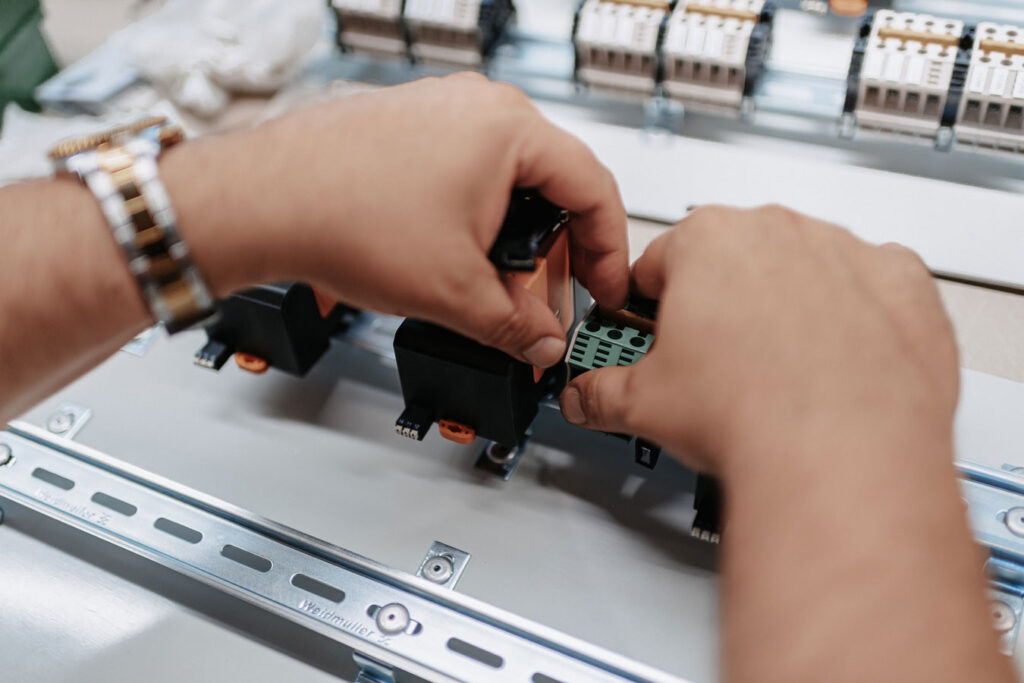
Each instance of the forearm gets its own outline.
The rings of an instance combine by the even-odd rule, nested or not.
[[[26,183],[0,190],[0,238],[4,247],[4,266],[0,271],[0,407],[0,419],[5,421],[90,367],[146,325],[149,315],[95,199],[85,187],[70,179]]]
[[[4,265],[0,274],[0,420],[8,420],[105,359],[130,338],[152,322],[152,318],[95,198],[87,188],[70,177],[32,182],[0,189],[0,240],[4,246]],[[217,143],[186,144],[160,161],[161,173],[174,207],[178,209],[180,229],[199,270],[217,297],[254,280],[261,261],[251,253],[268,251],[258,234],[240,239],[244,215],[238,206],[241,200],[220,193],[221,202],[211,201],[218,189],[229,185],[221,180],[229,160],[220,155],[215,165],[203,157],[216,155]],[[224,218],[232,211],[238,220],[230,222]]]
[[[997,653],[996,638],[988,615],[980,551],[972,542],[955,478],[948,428],[929,429],[909,420],[886,428],[819,430],[817,435],[796,436],[784,449],[750,444],[740,467],[726,473],[728,506],[724,553],[723,606],[723,668],[729,681],[848,681],[887,680],[1012,681],[1010,662]]]

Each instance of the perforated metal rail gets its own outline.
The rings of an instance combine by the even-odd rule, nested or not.
[[[390,668],[434,681],[473,681],[531,683],[630,681],[675,682],[679,679],[451,591],[276,524],[26,424],[16,424],[0,434],[0,448],[6,443],[12,457],[0,467],[0,507],[42,514],[220,590],[354,649],[361,665],[374,667],[365,679],[386,680],[380,673]]]

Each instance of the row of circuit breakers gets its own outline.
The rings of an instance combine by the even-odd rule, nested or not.
[[[882,9],[863,18],[851,62],[843,118],[846,135],[860,129],[891,134],[948,149],[951,145],[1024,155],[1024,27],[984,22],[975,25],[935,16]],[[770,50],[775,7],[765,0],[584,0],[577,10],[573,31],[576,80],[589,88],[674,99],[691,108],[733,115],[749,109]],[[344,50],[481,69],[504,39],[516,12],[511,0],[332,0],[338,21],[338,43]]]
[[[476,461],[477,468],[506,479],[530,436],[532,425],[542,406],[558,395],[570,379],[600,367],[635,365],[646,353],[654,341],[656,302],[633,296],[624,309],[615,311],[593,307],[578,319],[566,212],[531,190],[517,190],[513,195],[501,230],[488,256],[497,269],[545,302],[558,318],[570,342],[565,362],[548,369],[534,368],[502,352],[441,327],[413,319],[404,320],[394,336],[394,351],[405,408],[395,422],[395,433],[420,442],[434,426],[442,437],[461,445],[486,444]],[[301,377],[307,374],[329,349],[332,338],[342,334],[361,312],[326,298],[307,285],[295,282],[260,286],[239,292],[218,303],[219,320],[207,328],[207,342],[194,356],[197,366],[218,370],[233,357],[241,369],[260,374],[271,368]],[[716,543],[720,533],[720,490],[712,477],[697,476],[693,535]],[[611,433],[609,444],[629,445],[637,466],[652,469],[658,464],[661,448],[644,440]]]

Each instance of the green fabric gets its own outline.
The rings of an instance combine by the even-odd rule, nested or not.
[[[10,38],[20,30],[30,17],[39,14],[40,8],[38,0],[0,0],[0,50],[4,47]]]
[[[0,43],[0,111],[10,102],[15,102],[25,109],[38,110],[38,106],[31,97],[37,86],[57,72],[57,69],[41,31],[42,14],[36,3],[29,3],[37,6],[6,39]],[[8,6],[8,0],[0,0],[0,26],[4,26],[3,21],[6,16],[13,13]],[[20,0],[13,5],[22,4]]]

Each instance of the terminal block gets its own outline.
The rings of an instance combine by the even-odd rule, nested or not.
[[[406,408],[395,424],[397,434],[421,441],[432,424],[437,423],[441,436],[460,444],[472,443],[478,436],[503,446],[510,452],[517,449],[525,440],[542,398],[559,390],[564,383],[564,369],[541,370],[456,333],[426,322],[407,320],[399,327],[394,343],[400,381]],[[546,301],[567,333],[575,322],[575,313],[567,221],[569,215],[534,191],[519,190],[514,193],[501,230],[490,253],[491,261],[509,278],[514,279],[534,295]]]
[[[1024,27],[982,22],[976,27],[964,92],[958,113],[956,131],[957,145],[984,150],[1024,154]]]
[[[593,306],[578,327],[570,344],[567,357],[568,373],[571,379],[598,368],[633,365],[641,359],[651,347],[654,339],[654,323],[657,313],[657,303],[632,294],[624,309],[612,311]],[[661,451],[659,446],[637,438],[634,443],[634,454],[636,463],[650,469],[656,467]],[[632,438],[628,435],[610,434],[628,440]]]
[[[404,0],[332,0],[332,4],[337,20],[337,42],[342,49],[387,56],[405,56],[408,51],[408,38],[405,23],[403,18]]]
[[[594,305],[578,326],[567,356],[570,378],[574,378],[592,370],[606,367],[631,366],[643,358],[653,344],[658,302],[631,294],[625,308],[618,310],[606,310]],[[693,536],[712,543],[718,543],[721,531],[721,495],[719,483],[714,478],[698,473],[694,504],[695,516],[691,532]],[[657,466],[661,451],[659,446],[638,437],[634,442],[635,463],[653,470]],[[609,434],[624,439],[631,439],[627,435]]]
[[[514,17],[515,9],[512,0],[406,0],[404,12],[405,21],[409,31],[412,56],[418,60],[474,68],[483,66],[504,37],[507,26]]]
[[[208,341],[195,355],[195,365],[218,371],[233,355],[240,368],[260,374],[272,367],[292,375],[304,376],[329,348],[331,335],[342,329],[355,313],[353,309],[323,297],[307,285],[295,283],[282,283],[254,287],[235,294],[218,303],[219,319],[206,329]]]
[[[774,5],[763,0],[680,0],[668,19],[662,52],[664,61],[663,86],[669,96],[695,108],[724,113],[739,113],[746,98],[750,97],[764,71],[766,58],[770,49],[775,12]]]
[[[576,54],[575,77],[581,83],[593,87],[653,95],[659,82],[661,69],[659,53],[664,31],[664,25],[671,8],[669,0],[584,0],[577,11],[573,33],[573,40]]]
[[[881,10],[863,21],[851,63],[844,112],[853,118],[858,128],[905,136],[918,141],[941,144],[940,129],[950,129],[955,124],[969,61],[970,50],[973,40],[970,29],[961,21],[914,13]]]
[[[595,368],[633,365],[646,354],[654,340],[654,323],[657,307],[656,302],[633,295],[625,308],[620,311],[606,311],[596,306],[592,307],[583,321],[578,327],[568,354],[569,377],[574,378]]]

